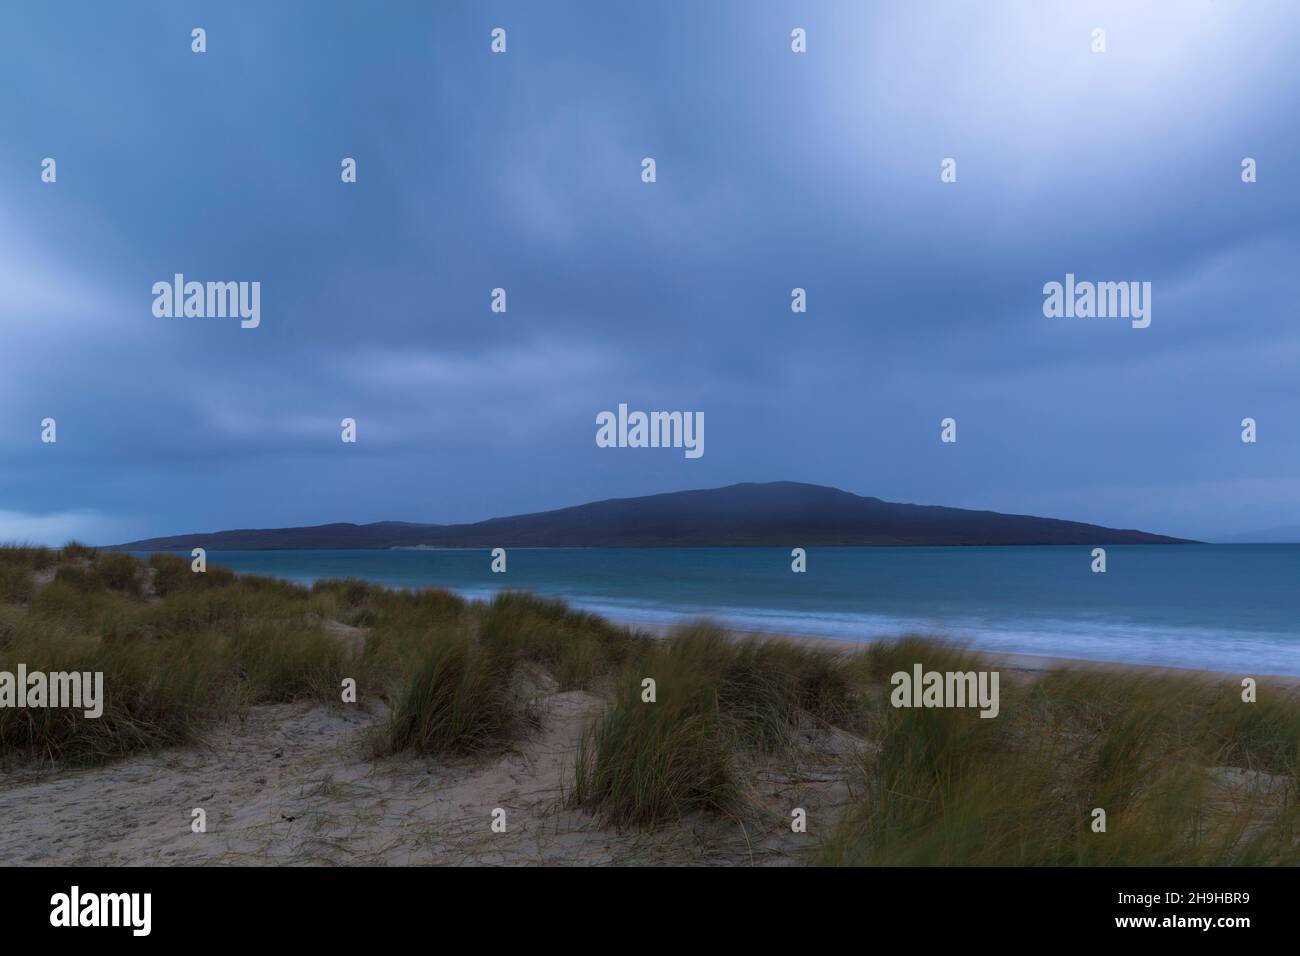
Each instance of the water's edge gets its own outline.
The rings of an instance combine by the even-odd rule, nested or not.
[[[806,573],[793,573],[787,549],[511,549],[505,574],[493,573],[488,549],[208,552],[209,563],[307,584],[322,578],[356,577],[395,588],[442,587],[470,598],[486,598],[504,588],[534,591],[621,622],[666,626],[706,616],[743,631],[860,641],[913,633],[942,636],[980,650],[1045,657],[1167,666],[1229,673],[1300,675],[1300,545],[1139,545],[1108,547],[1106,573],[1094,573],[1090,547],[837,548],[808,549]]]

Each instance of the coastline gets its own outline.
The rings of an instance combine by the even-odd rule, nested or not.
[[[1089,574],[1088,553],[1067,547],[835,549],[812,553],[809,575],[791,574],[787,555],[763,549],[511,550],[508,573],[492,573],[487,552],[475,550],[262,553],[211,552],[207,557],[240,573],[281,578],[309,586],[318,581],[356,578],[398,589],[442,588],[472,600],[489,600],[502,591],[526,591],[614,621],[646,627],[678,624],[705,617],[731,629],[842,641],[877,640],[907,634],[942,635],[945,640],[998,653],[1231,673],[1300,676],[1300,608],[1291,583],[1300,572],[1300,547],[1128,546],[1111,552],[1112,574]]]
[[[1097,660],[983,650],[956,642],[951,642],[953,646],[1002,669],[1033,678],[1058,670],[1122,673],[1137,673],[1160,677],[1192,677],[1215,683],[1228,682],[1239,683],[1243,676],[1267,680],[1270,684],[1291,687],[1300,687],[1300,675],[1257,673],[1249,674],[1133,662]],[[904,635],[895,635],[890,638],[871,638],[860,641],[840,640],[821,636],[786,632],[782,633],[726,628],[736,639],[785,640],[841,654],[852,654],[872,644],[899,639]],[[668,637],[676,626],[611,617],[614,622],[652,633],[659,637]],[[926,639],[940,643],[947,643],[942,635],[925,635]]]

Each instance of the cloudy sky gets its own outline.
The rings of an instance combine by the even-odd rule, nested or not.
[[[74,534],[100,544],[163,533],[347,521],[455,521],[736,481],[803,480],[896,500],[1041,514],[1199,537],[1300,522],[1300,6],[1288,2],[711,3],[325,3],[48,2],[5,6],[0,33],[0,538],[58,542]],[[595,447],[595,415],[623,401],[635,409],[704,411],[707,452]],[[1093,281],[1151,281],[1153,323],[1043,317],[1043,285],[1070,273]],[[180,272],[190,279],[261,282],[261,323],[154,316],[151,286]],[[958,443],[940,443],[941,418],[958,419]],[[791,288],[807,288],[808,313],[790,312]],[[1241,443],[1241,418],[1258,420],[1259,442]],[[806,28],[808,53],[790,52],[791,28]],[[507,289],[508,313],[489,311],[492,288]],[[357,159],[358,182],[340,182],[341,158]],[[340,441],[342,418],[358,420],[358,443]],[[1258,161],[1258,183],[1241,182],[1242,157]],[[507,53],[490,53],[492,28],[507,30]],[[43,418],[57,419],[57,444],[40,442]],[[208,52],[191,53],[192,28],[206,28]],[[641,182],[642,158],[657,160],[657,183]],[[957,160],[957,183],[939,181],[944,158]],[[57,183],[41,182],[43,158],[57,159]],[[1106,53],[1090,52],[1095,27],[1106,29]]]

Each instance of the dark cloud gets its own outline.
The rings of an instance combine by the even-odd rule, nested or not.
[[[1300,522],[1300,426],[1295,409],[1300,191],[1297,187],[1300,13],[1288,4],[853,4],[564,5],[391,3],[377,8],[251,3],[30,5],[12,13],[0,39],[0,324],[0,536],[107,535],[114,521],[135,537],[188,530],[349,520],[468,520],[607,497],[746,480],[797,479],[894,499],[1026,511],[1190,535]],[[706,412],[705,457],[596,449],[595,413],[618,405]],[[150,286],[179,272],[190,278],[262,282],[262,327],[249,331],[228,320],[154,318]],[[1153,326],[1042,317],[1042,287],[1065,276],[1154,283]],[[940,418],[960,420],[958,446],[938,444]],[[487,31],[507,27],[510,52],[491,57]],[[40,419],[59,419],[59,445],[38,443]],[[808,28],[809,54],[789,53],[789,28]],[[1259,445],[1236,439],[1244,415],[1260,421]],[[359,445],[337,441],[342,417],[359,420]],[[38,182],[43,156],[59,159],[58,184]],[[189,29],[207,27],[209,53],[189,52]],[[488,312],[489,290],[507,288],[509,313]],[[341,157],[358,159],[359,182],[339,183]],[[1258,159],[1260,182],[1240,183],[1241,157]],[[792,287],[808,289],[809,313],[789,313]],[[641,157],[657,158],[659,182],[639,182]],[[1108,53],[1089,53],[1089,31],[1107,28]],[[939,183],[939,161],[957,158],[958,183]]]

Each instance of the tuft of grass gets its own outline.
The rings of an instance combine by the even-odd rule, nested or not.
[[[55,580],[34,595],[29,602],[29,611],[34,626],[44,627],[52,635],[64,633],[97,634],[104,623],[119,616],[120,605],[104,591],[91,591],[83,588],[84,580],[79,579],[74,583],[56,576]]]
[[[334,618],[350,626],[367,627],[374,625],[378,619],[377,607],[385,603],[386,593],[383,588],[374,587],[361,579],[324,579],[316,581],[311,588],[313,606],[320,615]]]
[[[506,591],[500,593],[482,609],[479,630],[483,643],[495,653],[512,662],[528,661],[543,666],[555,676],[562,690],[587,689],[599,678],[610,673],[625,661],[634,650],[635,644],[626,630],[613,625],[598,616],[573,610],[561,601],[544,599],[527,593]]]
[[[78,763],[99,763],[145,749],[187,742],[193,738],[207,690],[203,676],[203,656],[176,653],[169,648],[142,642],[110,647],[86,638],[35,643],[21,638],[5,647],[0,656],[0,670],[15,671],[17,662],[26,662],[29,671],[103,673],[103,714],[97,718],[87,718],[81,710],[57,708],[0,709],[0,756]]]
[[[347,654],[342,643],[318,629],[297,624],[258,622],[242,627],[231,636],[223,649],[235,671],[242,703],[282,703],[305,699],[327,701],[340,699],[342,677],[348,674]]]
[[[104,583],[95,568],[72,564],[58,566],[55,574],[54,583],[68,588],[83,595],[99,591],[104,587]]]
[[[128,554],[119,552],[107,552],[99,554],[95,562],[95,571],[100,582],[106,587],[137,598],[143,596],[145,575],[139,562]]]
[[[747,801],[735,760],[739,734],[735,724],[720,713],[710,683],[690,671],[679,658],[666,655],[651,667],[664,683],[664,695],[654,704],[641,704],[642,681],[632,669],[623,682],[617,699],[589,734],[580,740],[575,762],[575,782],[571,802],[597,814],[608,824],[651,829],[698,811],[730,816],[742,811]]]
[[[357,608],[367,603],[371,593],[371,587],[369,583],[363,580],[355,578],[346,579],[322,579],[315,582],[311,589],[313,594],[327,593],[335,595],[342,606],[348,608]]]
[[[705,623],[675,631],[666,640],[650,645],[628,665],[614,702],[578,745],[572,801],[616,826],[657,827],[697,811],[744,819],[754,811],[745,771],[760,754],[793,754],[797,749],[796,732],[804,722],[821,723],[847,715],[854,690],[845,657],[780,641],[734,641],[719,627]],[[654,679],[655,701],[645,701],[646,679]]]
[[[856,865],[1128,865],[1293,864],[1300,862],[1300,829],[1294,750],[1300,737],[1300,698],[1277,687],[1270,707],[1241,703],[1238,687],[1191,676],[1163,676],[1144,672],[1058,670],[1029,683],[1002,680],[1000,717],[982,720],[974,709],[894,709],[883,704],[888,685],[880,685],[878,748],[866,754],[859,770],[860,798],[818,848],[818,863]],[[872,651],[879,670],[907,670],[918,660],[929,670],[988,670],[990,662],[938,645],[916,641]],[[1093,832],[1094,808],[1106,812],[1106,832]]]
[[[379,750],[390,753],[406,750],[436,754],[476,754],[496,752],[506,747],[520,719],[520,708],[511,691],[509,661],[465,634],[436,634],[429,638],[417,655],[408,678],[395,696],[394,709]]]
[[[31,599],[35,590],[35,585],[33,573],[30,569],[19,564],[0,563],[0,603],[9,604],[27,604]]]
[[[0,566],[16,566],[26,568],[33,571],[41,571],[53,566],[57,559],[55,554],[48,547],[19,544],[0,544]]]
[[[0,607],[0,670],[15,674],[22,663],[31,672],[103,673],[103,715],[88,719],[80,709],[0,707],[0,764],[30,759],[96,764],[147,749],[192,741],[204,723],[233,715],[250,705],[304,699],[338,702],[342,676],[365,677],[365,667],[350,658],[344,645],[309,619],[307,589],[224,574],[194,588],[174,589],[154,605],[138,601],[131,583],[145,581],[146,567],[131,556],[105,553],[88,562],[81,558],[59,565],[53,582],[32,596],[27,610]],[[28,557],[0,547],[0,574],[32,562]]]
[[[193,571],[191,559],[180,555],[163,552],[156,552],[149,555],[148,566],[153,570],[153,586],[156,594],[163,597],[182,591],[192,591],[223,587],[232,584],[235,579],[234,573],[226,568],[210,564],[203,573]]]
[[[432,634],[473,631],[472,606],[458,596],[443,590],[393,591],[375,588],[370,591],[365,602],[343,617],[344,623],[369,629],[362,660],[375,680],[386,686],[401,684],[423,652]],[[333,598],[326,592],[312,594],[318,609],[324,600]]]
[[[66,543],[59,553],[58,560],[62,562],[77,561],[93,561],[97,553],[97,549],[74,540]]]

